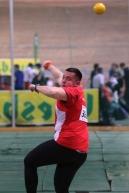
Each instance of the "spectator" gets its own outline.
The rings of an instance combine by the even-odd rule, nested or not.
[[[124,62],[121,62],[119,66],[120,69],[120,73],[123,78],[125,76],[126,64]]]
[[[4,90],[10,90],[11,88],[11,76],[9,75],[1,75],[1,89]]]
[[[102,116],[101,114],[103,114],[101,112],[103,107],[102,103],[100,102],[102,102],[102,98],[101,93],[102,95],[102,89],[104,85],[105,81],[105,78],[103,72],[103,70],[100,66],[97,70],[97,73],[94,75],[93,80],[93,88],[97,88],[99,91],[99,102],[100,112],[99,117],[100,115],[99,119],[101,120]]]
[[[93,78],[93,88],[95,88],[102,89],[100,88],[104,85],[105,81],[105,78],[103,73],[103,69],[100,67],[99,67],[96,72],[96,73]]]
[[[24,75],[22,71],[20,69],[18,64],[17,63],[14,67],[15,73],[15,89],[18,90],[22,90],[24,87]]]
[[[93,78],[97,73],[99,66],[99,64],[97,63],[95,63],[92,71],[91,70],[90,81],[91,82],[90,87],[93,88]]]
[[[101,96],[101,104],[102,108],[101,109],[101,122],[105,125],[112,125],[113,123],[113,118],[112,116],[114,112],[113,97],[113,93],[108,83],[105,83],[103,87],[102,88],[101,93],[102,91]]]
[[[119,102],[120,101],[115,99],[117,98],[115,96],[116,90],[114,93],[110,87],[109,82],[108,82],[103,86],[102,91],[102,96],[101,100],[102,108],[101,110],[102,122],[104,125],[113,125],[115,124],[115,120],[121,120],[125,119],[129,117],[129,113],[126,110]]]
[[[125,84],[125,90],[124,97],[123,97],[126,102],[126,103],[129,109],[129,68],[125,68],[124,72],[125,72],[124,78]]]
[[[31,63],[30,62],[26,68],[25,67],[24,74],[24,88],[27,89],[28,89],[30,84],[31,84],[33,79],[35,76],[34,65]]]
[[[38,63],[34,66],[36,67],[35,72],[35,76],[32,81],[32,84],[37,84],[44,85],[45,84],[45,80],[43,72],[41,68],[41,64],[39,63]]]
[[[115,63],[112,63],[111,68],[109,70],[109,77],[112,77],[114,74],[119,73],[119,65]]]

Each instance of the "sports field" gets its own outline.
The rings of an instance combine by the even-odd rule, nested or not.
[[[70,193],[108,193],[110,192],[115,193],[122,193],[129,192],[129,185],[128,181],[129,177],[129,127],[90,127],[90,149],[87,161],[78,172],[72,183],[70,187]],[[25,193],[24,180],[24,170],[23,161],[26,154],[34,147],[44,141],[53,137],[53,128],[49,127],[38,127],[24,128],[0,128],[1,132],[0,133],[0,193]],[[47,166],[39,168],[39,179],[38,192],[42,192],[47,193],[48,192],[54,193],[53,178],[54,171],[55,165],[51,166]]]
[[[115,61],[119,63],[124,61],[128,63],[129,34],[128,0],[107,0],[103,1],[108,4],[108,9],[103,17],[98,17],[91,11],[91,3],[97,2],[94,0],[46,0],[15,0],[15,13],[14,17],[15,29],[15,45],[14,50],[16,58],[33,58],[33,38],[36,31],[41,39],[40,60],[51,58],[58,64],[62,64],[61,68],[76,64],[88,75],[94,62],[99,62],[107,71],[111,63]],[[70,193],[129,193],[129,126],[119,126],[109,127],[89,126],[90,142],[90,148],[87,161],[78,172],[73,181],[70,187]],[[46,127],[18,127],[14,128],[8,127],[0,127],[0,193],[25,193],[24,178],[24,157],[29,151],[37,145],[49,139],[53,138],[53,127]],[[0,42],[1,58],[10,58],[9,47],[9,18],[8,1],[0,0],[0,21],[1,25],[0,36]],[[54,193],[53,178],[55,165],[38,168],[39,176],[38,193]]]

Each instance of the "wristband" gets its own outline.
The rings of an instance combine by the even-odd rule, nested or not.
[[[39,93],[38,89],[37,88],[38,85],[36,84],[34,89],[35,91],[35,92]]]

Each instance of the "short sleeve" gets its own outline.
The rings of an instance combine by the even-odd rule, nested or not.
[[[77,87],[63,87],[64,91],[65,90],[67,97],[67,103],[69,103],[71,105],[75,104],[78,99],[79,95],[79,89],[78,91]]]

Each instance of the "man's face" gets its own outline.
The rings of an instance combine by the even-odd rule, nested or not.
[[[80,85],[80,81],[78,80],[74,72],[71,72],[65,71],[63,75],[62,81],[62,85],[60,86],[65,87],[71,87]]]

